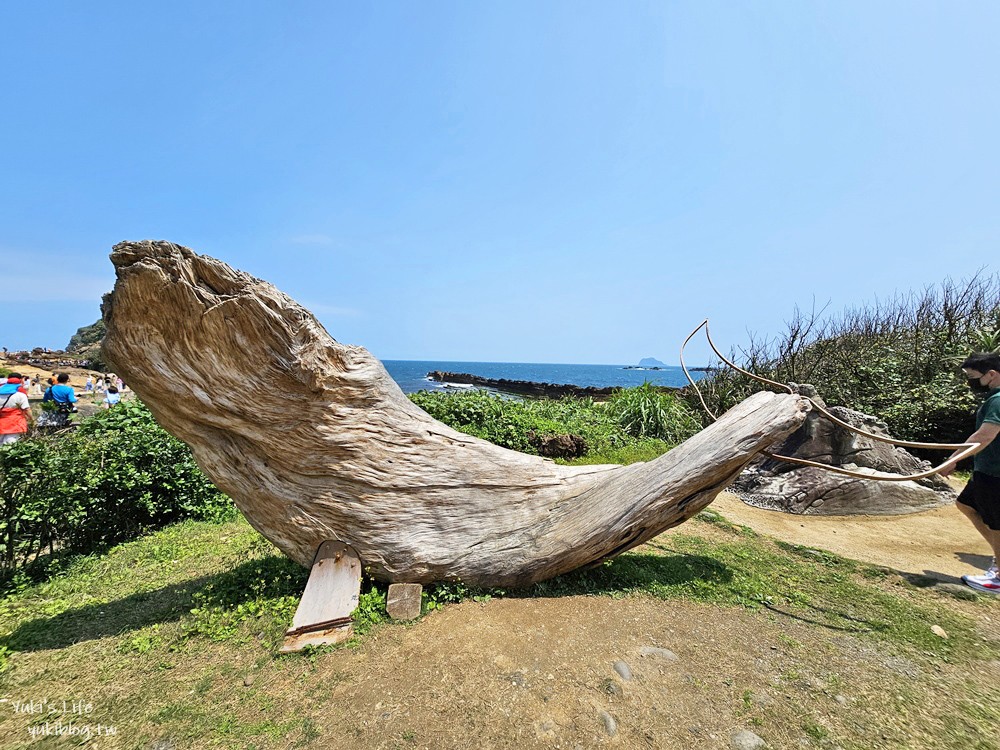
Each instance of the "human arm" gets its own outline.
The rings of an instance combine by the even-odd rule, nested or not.
[[[966,455],[974,455],[985,449],[1000,433],[1000,423],[988,422],[983,422],[982,426],[966,439],[965,443],[978,443],[978,446]],[[953,453],[938,472],[942,476],[948,476],[956,469],[956,463],[952,460],[966,449],[959,449]]]

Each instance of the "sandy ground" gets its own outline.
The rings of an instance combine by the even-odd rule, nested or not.
[[[791,543],[827,550],[846,557],[888,567],[908,574],[920,574],[958,583],[961,575],[980,572],[989,565],[991,554],[989,546],[953,504],[921,513],[897,516],[801,516],[760,509],[747,505],[734,495],[723,492],[710,507],[732,522],[747,526],[760,533]]]

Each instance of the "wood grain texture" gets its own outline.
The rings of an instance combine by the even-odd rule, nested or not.
[[[166,241],[118,243],[110,256],[118,274],[115,288],[104,304],[106,358],[150,408],[160,425],[188,444],[204,472],[233,499],[250,523],[287,555],[307,567],[321,542],[335,538],[352,546],[375,577],[390,582],[427,583],[438,580],[460,580],[473,585],[520,587],[614,556],[686,520],[708,505],[758,452],[794,431],[805,419],[809,403],[798,396],[760,392],[731,410],[713,425],[655,461],[627,466],[568,467],[499,447],[458,432],[434,420],[406,397],[377,360],[363,348],[336,343],[309,312],[266,282]]]

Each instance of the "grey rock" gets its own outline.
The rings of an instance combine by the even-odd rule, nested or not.
[[[667,649],[653,646],[644,646],[640,648],[639,653],[640,657],[645,658],[653,657],[669,661],[676,661],[680,658],[675,653]]]
[[[941,506],[954,501],[955,493],[946,480],[938,475],[910,482],[884,482],[838,475],[820,468],[801,466],[763,457],[754,460],[731,487],[747,504],[797,514],[849,515],[853,514],[888,515],[912,513]],[[898,474],[913,474],[927,470],[931,466],[900,448],[845,430],[814,410],[807,417],[806,422],[772,452],[839,466],[862,473],[877,471]],[[886,425],[875,418],[844,407],[829,407],[830,413],[857,429],[887,437]],[[806,393],[806,386],[797,386],[799,393]],[[813,397],[821,406],[823,400]]]
[[[243,685],[248,687],[252,685],[254,681],[253,675],[248,674],[243,677]]]
[[[840,705],[847,705],[848,699],[844,696],[839,694],[834,696],[834,701]]]
[[[632,672],[629,666],[626,662],[619,660],[614,663],[613,667],[616,673],[625,681],[630,681],[634,678]]]
[[[616,736],[618,729],[616,720],[607,712],[603,710],[601,710],[598,715],[604,725],[605,730],[609,736]]]
[[[759,750],[767,745],[761,737],[748,730],[739,730],[732,733],[730,740],[730,744],[733,750]]]

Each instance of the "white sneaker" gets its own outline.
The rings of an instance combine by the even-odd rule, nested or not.
[[[995,564],[985,575],[973,576],[968,575],[961,577],[965,584],[978,591],[995,594],[1000,594],[1000,574],[997,573]]]

